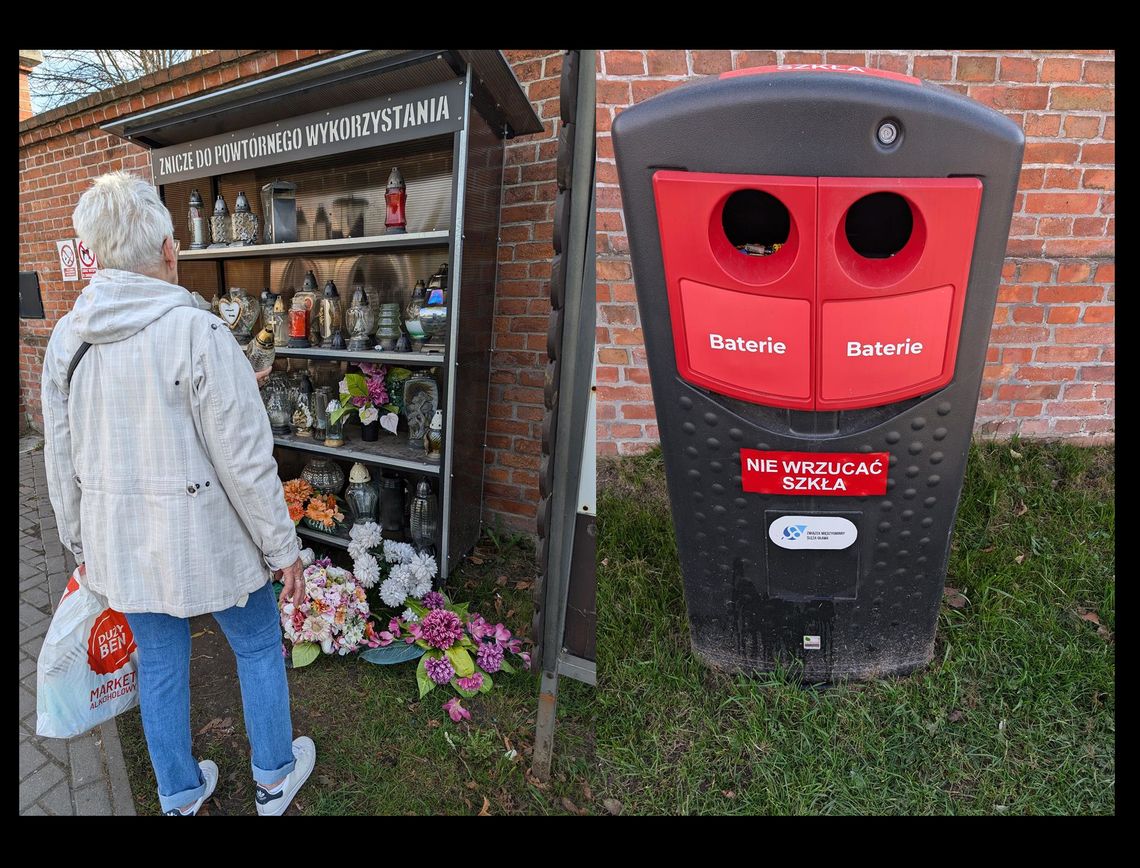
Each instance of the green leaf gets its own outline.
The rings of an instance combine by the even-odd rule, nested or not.
[[[465,603],[458,605],[448,605],[447,608],[461,617],[460,618],[465,620],[468,616],[468,611],[469,603]]]
[[[425,653],[423,649],[413,644],[409,645],[401,641],[397,641],[387,646],[370,649],[361,653],[359,657],[371,663],[382,665],[392,665],[412,660],[420,657]]]
[[[493,686],[493,681],[490,675],[481,669],[477,670],[482,674],[483,680],[479,692],[482,693],[489,693]]]
[[[320,656],[320,647],[317,643],[311,642],[302,642],[294,645],[292,651],[292,663],[294,668],[300,668],[310,664]]]
[[[426,650],[432,648],[426,641],[422,639],[418,639],[414,644]]]
[[[461,678],[467,677],[474,673],[475,667],[473,660],[467,650],[459,646],[453,646],[447,650],[446,653],[454,668],[457,676]]]
[[[479,691],[474,691],[468,690],[460,686],[458,682],[458,678],[452,677],[450,684],[463,698],[471,698],[478,695]]]
[[[431,659],[438,659],[438,654],[432,654],[428,653],[420,657],[416,672],[417,683],[419,688],[419,698],[421,699],[434,689],[436,685],[427,674],[425,666],[426,660]]]
[[[472,650],[477,650],[477,645],[468,635],[464,635],[460,640],[460,644],[465,648]]]
[[[355,397],[367,397],[368,393],[367,384],[365,378],[362,374],[348,374],[345,378],[348,389],[348,395]]]
[[[381,406],[385,411],[399,414],[401,409],[398,404],[390,403]]]
[[[421,603],[413,599],[406,599],[405,602],[408,608],[410,608],[421,620],[426,615],[429,610]]]
[[[343,417],[351,413],[357,412],[357,407],[346,402],[342,402],[342,406],[330,414],[329,418],[334,423],[341,419]]]
[[[509,674],[512,674],[516,671],[515,668],[510,665],[504,657],[504,659],[501,664],[501,670]]]

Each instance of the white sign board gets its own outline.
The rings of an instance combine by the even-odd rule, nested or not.
[[[90,280],[95,274],[98,268],[98,263],[95,253],[86,246],[82,240],[77,239],[76,242],[80,272],[80,279],[85,280]]]
[[[781,516],[769,526],[769,537],[772,542],[785,549],[845,549],[854,543],[858,535],[857,527],[850,521],[844,518],[835,516]]]
[[[75,242],[71,239],[56,242],[62,278],[66,282],[79,281],[79,269]]]

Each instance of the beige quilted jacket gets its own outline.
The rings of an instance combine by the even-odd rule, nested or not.
[[[100,270],[52,332],[41,379],[49,494],[62,540],[86,566],[90,588],[106,595],[112,607],[125,612],[158,612],[183,617],[229,608],[268,581],[270,569],[287,567],[299,556],[295,528],[288,515],[272,450],[272,435],[251,367],[228,329],[216,316],[197,307],[186,289],[130,271]],[[79,364],[68,389],[66,368],[83,340],[93,345]]]

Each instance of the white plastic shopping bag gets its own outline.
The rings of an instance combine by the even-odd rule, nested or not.
[[[81,734],[138,704],[137,661],[136,645],[126,619],[122,614],[108,607],[106,599],[80,583],[78,568],[70,578],[65,592],[49,626],[38,660],[37,677],[37,735],[67,739]]]

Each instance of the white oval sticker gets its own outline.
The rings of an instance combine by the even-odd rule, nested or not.
[[[783,516],[770,523],[769,536],[772,542],[785,549],[844,549],[853,544],[857,537],[857,526],[848,520],[837,516]]]

